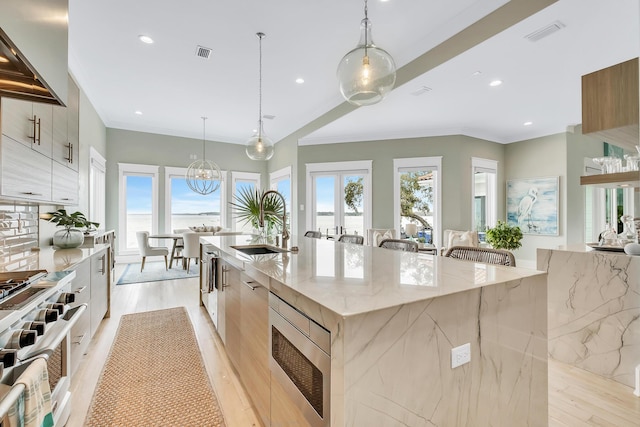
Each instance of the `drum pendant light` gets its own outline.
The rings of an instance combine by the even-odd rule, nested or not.
[[[384,50],[374,45],[371,35],[371,24],[368,18],[368,11],[367,0],[365,0],[365,16],[361,23],[361,33],[360,40],[357,46],[343,57],[337,69],[337,74],[340,90],[343,96],[349,103],[359,106],[371,105],[381,101],[394,86],[396,78],[396,68],[393,58]]]
[[[205,126],[207,117],[201,117],[203,121],[203,159],[194,161],[190,164],[185,175],[185,179],[188,186],[191,190],[202,195],[207,195],[213,193],[220,187],[222,176],[221,170],[216,163],[206,159],[205,154],[205,135],[206,137]]]
[[[246,154],[250,159],[259,161],[268,160],[274,155],[274,146],[272,141],[264,133],[262,117],[262,40],[266,35],[261,32],[255,34],[259,40],[259,112],[259,117],[257,129],[253,136],[247,141],[246,150]]]

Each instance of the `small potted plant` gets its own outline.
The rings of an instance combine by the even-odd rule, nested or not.
[[[498,219],[496,226],[487,230],[486,233],[486,242],[490,244],[495,249],[501,249],[512,250],[520,248],[522,245],[521,241],[523,237],[521,229],[517,226],[511,226],[504,222]]]
[[[64,209],[58,209],[57,211],[47,213],[51,216],[47,221],[54,223],[58,226],[64,227],[64,229],[55,232],[53,238],[53,245],[62,248],[75,248],[81,246],[84,240],[84,230],[89,230],[94,227],[98,227],[99,223],[88,221],[84,214],[78,211],[70,214]]]
[[[246,224],[250,224],[254,229],[259,230],[260,204],[264,191],[246,187],[240,189],[238,194],[234,195],[234,201],[228,203],[234,208],[235,217]],[[264,216],[265,232],[267,236],[271,235],[275,230],[282,223],[281,219],[283,208],[281,200],[270,193],[264,200]]]

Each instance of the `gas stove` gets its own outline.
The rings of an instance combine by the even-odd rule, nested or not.
[[[0,272],[0,310],[14,310],[20,308],[20,306],[28,301],[30,297],[37,294],[41,288],[29,288],[29,285],[36,282],[47,275],[47,270],[31,270],[27,271],[5,272]],[[18,297],[18,292],[20,296]]]

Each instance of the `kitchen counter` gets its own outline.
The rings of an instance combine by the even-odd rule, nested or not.
[[[635,368],[640,358],[640,327],[638,323],[640,312],[640,257],[619,252],[595,250],[585,245],[573,245],[550,249],[537,249],[537,268],[548,272],[548,305],[549,357],[616,381],[631,387],[635,386]]]
[[[201,242],[209,243],[239,261],[240,267],[258,270],[280,284],[285,285],[303,296],[343,317],[351,316],[425,300],[544,274],[543,272],[527,269],[458,261],[450,258],[425,254],[386,250],[364,245],[338,244],[331,240],[303,238],[293,239],[289,246],[299,246],[299,253],[289,252],[283,254],[257,255],[249,256],[231,246],[251,244],[251,237],[245,236],[202,237]]]
[[[104,244],[96,244],[92,247],[83,247],[68,249],[59,249],[52,246],[44,247],[40,248],[38,255],[38,264],[36,268],[40,269],[44,269],[50,272],[64,271],[73,267],[77,264],[108,247],[110,245]]]
[[[516,425],[547,426],[547,289],[545,272],[520,268],[482,264],[423,254],[417,254],[294,236],[288,245],[300,247],[298,253],[247,256],[231,246],[251,244],[247,236],[201,237],[201,243],[220,249],[224,260],[240,268],[247,274],[331,332],[331,427],[362,425],[391,426]],[[470,344],[470,363],[451,369],[451,349],[466,343]]]

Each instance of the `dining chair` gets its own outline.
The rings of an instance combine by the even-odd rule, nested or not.
[[[490,248],[485,248],[465,246],[453,246],[447,250],[445,257],[448,257],[463,260],[486,263],[510,266],[515,267],[516,263],[514,255],[509,251]]]
[[[311,231],[307,231],[304,236],[306,237],[315,238],[319,239],[322,238],[322,235],[320,231],[315,231],[309,230]]]
[[[411,252],[418,252],[419,247],[417,243],[414,241],[399,239],[385,239],[380,242],[379,247],[388,249],[404,251]]]
[[[343,234],[345,235],[341,235],[338,239],[339,242],[356,244],[363,245],[364,241],[364,237],[361,235],[353,235]]]
[[[183,251],[183,266],[185,270],[189,271],[190,263],[190,259],[195,258],[197,264],[200,256],[200,248],[199,239],[202,234],[191,231],[186,232],[182,233],[183,237],[184,246]]]
[[[164,256],[165,264],[165,269],[168,270],[168,259],[167,259],[169,252],[166,247],[158,247],[150,246],[149,241],[149,232],[145,231],[136,231],[136,236],[141,257],[142,257],[141,268],[141,273],[144,269],[145,261],[147,256]]]

